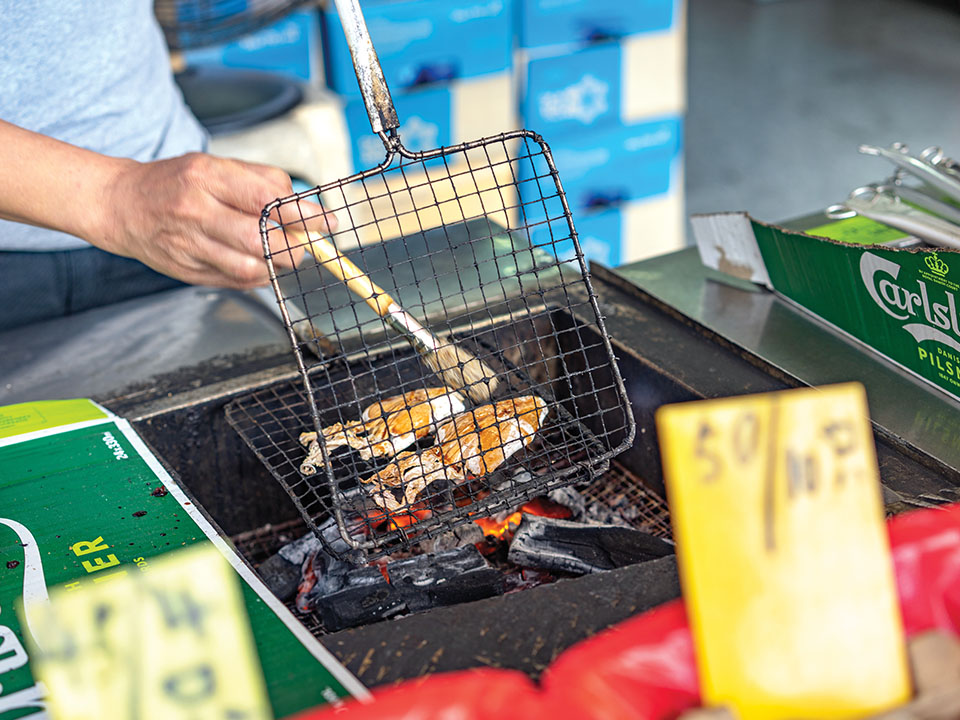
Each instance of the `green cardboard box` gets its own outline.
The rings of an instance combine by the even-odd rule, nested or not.
[[[46,717],[45,687],[32,676],[25,632],[14,609],[19,602],[47,601],[49,586],[62,585],[70,591],[132,573],[149,572],[154,558],[179,548],[204,544],[215,546],[236,571],[274,716],[280,718],[347,697],[368,697],[368,692],[272,594],[168,472],[128,422],[86,399],[30,403],[0,407],[0,718]]]
[[[917,247],[890,247],[905,235],[859,218],[818,225],[804,232],[757,221],[744,212],[692,216],[691,223],[703,264],[735,277],[760,284],[903,369],[953,397],[960,398],[960,324],[957,295],[960,288],[960,255],[957,251]]]

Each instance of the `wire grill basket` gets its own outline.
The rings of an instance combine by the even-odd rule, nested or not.
[[[227,417],[286,490],[313,531],[333,514],[348,551],[360,548],[372,556],[390,553],[562,486],[605,472],[610,458],[631,444],[635,425],[549,149],[535,133],[520,131],[424,153],[409,152],[396,141],[381,166],[267,206],[261,226],[266,258],[300,373],[298,386],[279,386],[232,403]],[[354,296],[311,254],[293,270],[281,270],[279,256],[295,260],[310,244],[309,233],[327,212],[337,216],[340,225],[328,238],[339,253],[363,269],[436,336],[467,350],[496,373],[499,383],[488,403],[473,403],[466,392],[455,392],[360,298]],[[590,330],[573,320],[558,322],[558,310],[595,324]]]

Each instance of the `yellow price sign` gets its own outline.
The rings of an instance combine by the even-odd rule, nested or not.
[[[267,720],[272,717],[237,577],[216,548],[206,545],[154,558],[144,571],[107,582],[73,589],[62,587],[51,590],[49,602],[36,603],[24,609],[33,636],[34,670],[49,692],[49,707],[52,720],[190,719]]]
[[[730,705],[743,720],[802,718],[848,718],[867,715],[905,702],[910,694],[908,669],[865,393],[859,383],[664,406],[656,418],[685,600],[691,624],[705,705]]]

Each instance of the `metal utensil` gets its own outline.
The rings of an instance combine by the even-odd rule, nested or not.
[[[606,469],[611,458],[632,444],[636,428],[551,152],[540,136],[524,129],[423,152],[410,152],[401,142],[400,124],[357,1],[339,0],[337,4],[372,129],[385,148],[385,160],[376,167],[274,202],[264,208],[260,229],[273,289],[294,351],[302,390],[295,401],[285,392],[251,402],[258,410],[227,417],[284,487],[315,534],[322,521],[333,514],[343,540],[373,556],[386,554],[523,502],[548,490],[595,476]],[[547,405],[535,435],[510,436],[516,418],[496,418],[500,442],[486,441],[480,456],[485,462],[459,463],[444,453],[444,468],[414,488],[400,476],[390,487],[372,485],[396,457],[342,448],[328,452],[323,430],[385,413],[388,397],[400,423],[424,410],[405,399],[441,386],[444,382],[390,332],[384,314],[370,309],[386,293],[432,335],[465,348],[496,372],[499,384],[491,400],[500,402],[535,395]],[[311,244],[308,236],[324,213],[336,214],[340,225],[328,238],[333,254],[310,255],[295,270],[281,271],[273,260],[280,254],[300,255]],[[343,281],[324,270],[346,258],[368,276],[376,269],[379,286],[362,293],[374,303],[343,293]],[[325,469],[310,478],[297,471],[307,452],[297,437],[303,429],[316,432]],[[431,452],[439,434],[435,422],[406,452]],[[403,512],[386,511],[402,502]]]
[[[488,401],[498,385],[498,380],[494,371],[468,351],[451,342],[444,343],[401,307],[396,300],[375,283],[349,259],[339,254],[334,246],[321,235],[305,233],[302,237],[310,252],[324,268],[343,282],[419,352],[430,369],[440,376],[445,385],[456,391],[465,391],[470,398],[479,403]]]
[[[901,201],[891,185],[878,185],[874,184],[856,188],[843,203],[829,207],[825,213],[829,218],[842,219],[857,214],[903,231],[932,244],[949,248],[960,249],[960,227],[942,218],[915,208]]]
[[[919,157],[914,157],[909,154],[908,147],[902,143],[894,143],[888,148],[864,144],[858,147],[861,153],[882,157],[890,161],[903,170],[944,193],[949,197],[960,202],[960,179],[950,170],[945,172],[943,168],[930,161],[933,159],[949,161],[938,156],[934,148],[929,148]]]

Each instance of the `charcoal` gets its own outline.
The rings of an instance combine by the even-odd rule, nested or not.
[[[435,554],[420,555],[387,564],[386,569],[393,586],[399,590],[411,612],[416,612],[438,606],[456,604],[500,594],[503,590],[503,575],[488,564],[473,544]]]
[[[299,538],[285,545],[277,551],[277,555],[290,563],[298,566],[302,565],[306,558],[321,549],[321,544],[319,540],[313,532],[309,532]]]
[[[592,525],[525,514],[510,546],[507,559],[518,565],[559,572],[583,574],[618,568],[672,554],[675,550],[671,543],[639,530],[613,525]]]
[[[298,606],[307,606],[311,603],[304,595],[311,594],[326,595],[343,587],[345,575],[365,562],[362,553],[351,548],[343,539],[333,518],[329,518],[318,527],[323,542],[311,531],[282,547],[272,556],[258,566],[258,571],[268,588],[282,601],[288,601],[300,588],[300,595],[297,599]],[[343,555],[342,561],[327,551],[326,546]]]
[[[436,537],[425,541],[421,543],[422,551],[428,553],[436,553],[478,543],[484,541],[483,532],[476,523],[467,523]]]
[[[587,506],[585,512],[578,519],[586,523],[597,525],[614,525],[624,527],[633,527],[640,513],[630,500],[623,495],[619,495],[613,498],[608,498],[607,503],[599,502],[594,502]]]
[[[406,606],[403,598],[396,588],[388,582],[378,567],[357,568],[345,578],[345,586],[337,591],[322,597],[316,597],[311,604],[311,608],[319,614],[325,628],[329,631],[336,631],[385,619],[406,611]]]
[[[276,597],[285,602],[293,597],[296,592],[300,582],[301,572],[301,566],[290,562],[278,553],[272,556],[258,566],[257,571],[266,586]]]
[[[570,486],[555,488],[547,493],[547,498],[552,501],[568,508],[571,512],[573,520],[579,520],[586,514],[586,501],[582,494],[574,488]]]
[[[502,575],[488,564],[473,545],[441,553],[422,555],[387,563],[383,574],[378,566],[357,569],[345,574],[340,589],[323,596],[311,590],[308,609],[317,611],[327,631],[335,631],[393,617],[399,613],[416,612],[444,605],[451,605],[501,594],[504,588]]]

